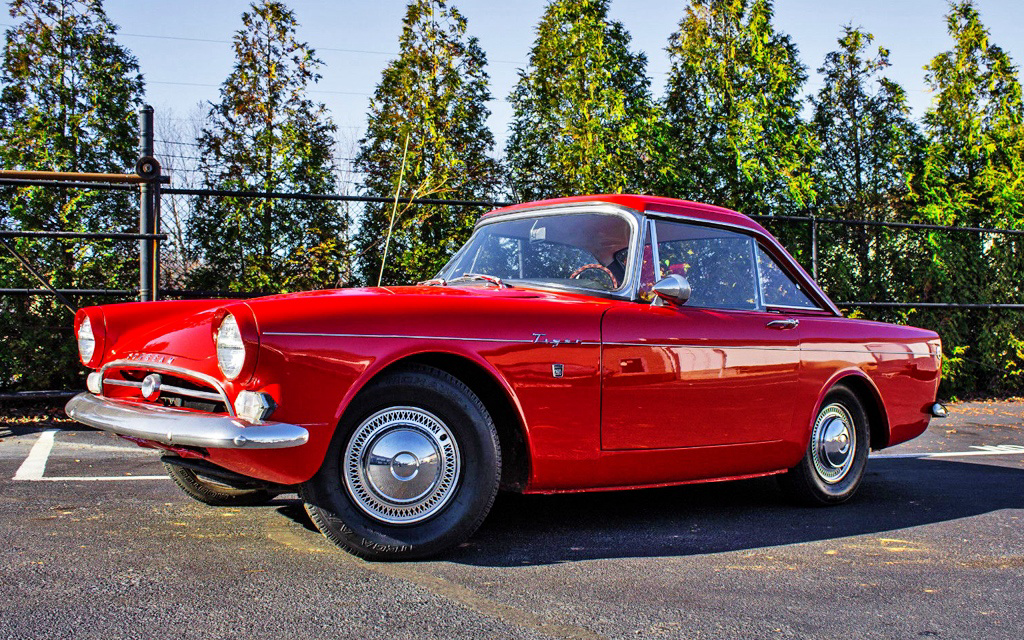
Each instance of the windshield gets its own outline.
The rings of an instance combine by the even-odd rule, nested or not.
[[[507,280],[532,281],[540,283],[612,292],[621,289],[627,281],[632,227],[625,217],[609,213],[570,213],[503,220],[483,225],[476,231],[467,244],[438,276],[450,281],[467,274],[483,274]]]

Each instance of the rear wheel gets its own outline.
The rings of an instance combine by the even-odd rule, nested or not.
[[[780,478],[781,485],[793,498],[804,504],[817,505],[837,504],[848,500],[859,487],[866,466],[870,445],[867,415],[858,397],[845,386],[837,385],[827,393],[813,424],[808,448],[801,462]]]
[[[168,474],[181,490],[195,500],[213,506],[253,506],[266,504],[279,495],[275,492],[263,489],[239,489],[199,474],[192,470],[173,464],[164,462],[164,466]]]
[[[496,429],[485,407],[467,386],[449,374],[433,368],[418,365],[385,374],[360,393],[345,413],[319,471],[299,492],[311,518],[327,539],[358,556],[382,560],[413,559],[435,554],[463,542],[479,527],[494,501],[499,484],[501,459]]]

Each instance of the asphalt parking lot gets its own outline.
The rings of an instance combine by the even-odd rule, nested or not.
[[[501,496],[479,533],[455,552],[433,562],[370,564],[340,551],[315,532],[294,495],[279,497],[270,507],[212,508],[192,501],[163,476],[157,453],[68,422],[0,418],[0,638],[150,638],[154,637],[529,638],[789,638],[1019,638],[1024,627],[1024,402],[954,404],[949,419],[934,421],[925,436],[875,456],[857,498],[841,507],[815,509],[790,506],[770,479],[631,492],[550,496]]]

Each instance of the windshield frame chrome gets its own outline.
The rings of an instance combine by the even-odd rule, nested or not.
[[[576,292],[595,296],[629,300],[633,299],[638,284],[640,267],[637,261],[642,258],[643,213],[625,206],[602,201],[587,201],[583,202],[551,205],[488,214],[477,223],[471,236],[446,265],[438,273],[436,277],[446,279],[451,286],[450,270],[456,265],[481,229],[494,223],[523,219],[578,214],[598,214],[615,215],[625,220],[630,227],[629,256],[624,280],[617,289],[611,291],[583,286],[571,286],[540,280],[502,278],[505,283],[520,283],[525,286],[562,291]]]

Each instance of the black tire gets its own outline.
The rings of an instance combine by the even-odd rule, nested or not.
[[[867,415],[858,397],[847,387],[837,384],[825,395],[812,427],[808,447],[802,460],[779,479],[781,486],[798,503],[814,506],[824,506],[842,503],[851,498],[859,487],[867,462],[870,446],[870,435]],[[852,450],[846,453],[842,449],[844,435]],[[834,438],[827,437],[829,431]]]
[[[213,506],[255,506],[267,504],[276,497],[278,493],[263,489],[237,489],[197,474],[193,471],[176,465],[164,462],[164,467],[171,478],[185,494],[198,501]]]
[[[385,374],[368,385],[349,405],[330,444],[320,471],[299,489],[308,515],[327,539],[357,556],[377,560],[409,560],[435,555],[465,541],[479,528],[494,502],[501,475],[501,452],[496,428],[484,405],[464,383],[442,371],[419,364]],[[405,482],[421,493],[410,499],[396,495],[405,490]],[[388,442],[412,445],[398,454],[399,444],[389,448]],[[426,455],[409,453],[413,448]]]

